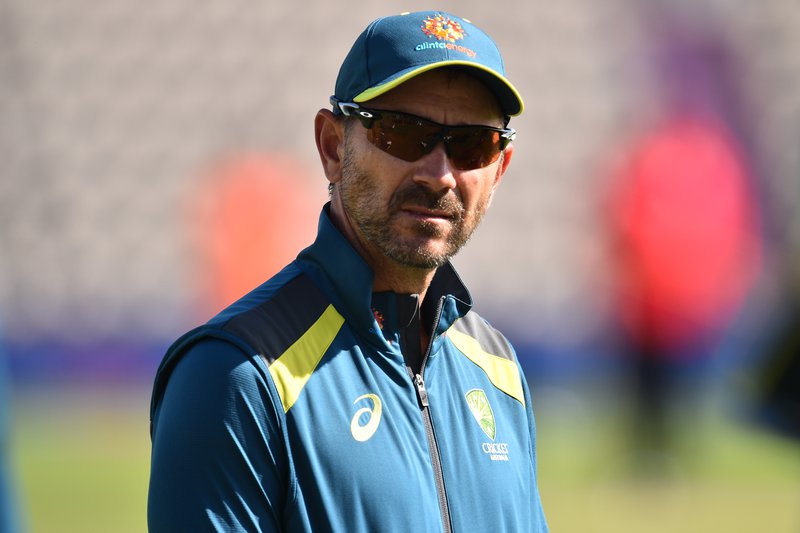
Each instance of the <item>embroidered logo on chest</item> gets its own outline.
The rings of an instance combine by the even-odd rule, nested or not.
[[[493,442],[496,437],[496,424],[494,414],[490,403],[485,393],[482,389],[472,389],[465,394],[466,401],[471,413],[481,429]],[[508,461],[508,443],[484,442],[481,447],[483,452],[493,461]]]

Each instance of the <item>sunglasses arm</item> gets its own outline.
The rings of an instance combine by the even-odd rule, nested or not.
[[[331,96],[330,101],[333,106],[333,110],[334,114],[339,114],[350,117],[351,116],[356,118],[363,124],[365,128],[370,128],[372,125],[374,120],[379,118],[379,115],[373,111],[369,111],[360,107],[358,104],[350,102],[341,102],[333,96]]]
[[[352,116],[354,112],[358,112],[360,108],[358,104],[351,102],[343,102],[339,100],[334,96],[331,96],[329,100],[332,106],[334,114],[339,115]]]
[[[500,137],[503,139],[503,149],[512,141],[516,138],[516,130],[510,127],[506,127]]]

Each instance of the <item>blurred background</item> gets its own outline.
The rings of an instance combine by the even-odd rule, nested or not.
[[[505,56],[507,73],[526,99],[526,113],[511,123],[519,131],[516,154],[483,227],[455,261],[480,310],[515,343],[532,387],[537,416],[540,490],[553,532],[800,532],[800,213],[800,4],[793,0],[617,0],[507,1],[500,4],[443,0],[436,6],[472,20],[496,39]],[[131,0],[39,2],[0,0],[0,353],[0,444],[0,532],[144,532],[149,460],[149,393],[156,367],[169,342],[278,270],[314,238],[317,214],[328,193],[313,144],[313,116],[331,95],[338,67],[358,33],[376,16],[432,7],[417,1],[285,2],[164,0],[144,6]]]

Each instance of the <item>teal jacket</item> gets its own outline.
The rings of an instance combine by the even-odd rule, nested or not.
[[[148,505],[149,531],[403,532],[547,532],[537,486],[535,426],[528,387],[512,347],[505,338],[472,310],[470,296],[449,263],[438,270],[420,309],[414,296],[372,292],[373,273],[329,219],[327,206],[321,215],[317,240],[286,268],[206,324],[182,336],[170,347],[156,375],[151,406],[152,461]],[[419,323],[433,333],[427,353],[419,349]]]

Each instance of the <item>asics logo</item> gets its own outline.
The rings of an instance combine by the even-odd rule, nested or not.
[[[382,407],[382,403],[379,397],[374,394],[365,394],[354,400],[354,405],[363,400],[369,400],[372,406],[366,406],[358,409],[351,419],[350,430],[353,437],[356,441],[363,442],[369,440],[375,433],[381,421]]]

